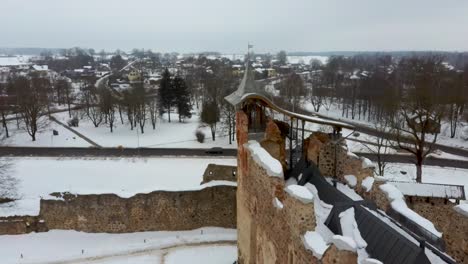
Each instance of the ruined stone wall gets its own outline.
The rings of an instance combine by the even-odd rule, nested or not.
[[[157,191],[146,194],[138,194],[129,198],[123,198],[113,194],[87,195],[65,195],[63,200],[40,200],[40,216],[8,217],[0,219],[0,234],[21,234],[35,231],[36,232],[46,231],[50,229],[68,229],[89,232],[124,233],[124,232],[189,230],[207,226],[230,228],[236,228],[236,186],[212,186],[200,190],[171,192],[165,191]]]
[[[450,256],[456,259],[458,263],[463,263],[468,264],[468,217],[465,216],[457,212],[453,209],[456,204],[455,204],[445,199],[437,198],[406,197],[406,202],[409,207],[417,213],[431,221],[439,231],[443,232],[443,238],[446,244],[446,249]]]
[[[313,204],[304,204],[300,201],[290,196],[284,190],[284,179],[267,175],[266,171],[255,162],[244,145],[248,141],[247,116],[240,110],[236,115],[237,121],[238,161],[237,219],[238,235],[238,257],[239,263],[257,264],[270,263],[317,263],[317,259],[313,257],[312,253],[305,248],[302,241],[302,237],[306,230],[315,230],[315,219],[313,209]],[[283,203],[283,209],[274,206],[274,202],[275,197]]]
[[[237,167],[235,166],[223,165],[212,164],[208,164],[208,165],[203,175],[203,179],[202,184],[205,183],[212,181],[219,181],[219,180],[236,182],[237,180],[236,174],[237,172]]]
[[[47,227],[45,225],[38,216],[15,216],[13,217],[0,217],[0,235],[10,235],[23,234],[33,232],[43,232],[47,231]]]
[[[363,160],[354,154],[348,152],[345,140],[340,140],[336,135],[334,140],[331,135],[321,132],[314,132],[305,142],[304,146],[306,150],[308,160],[316,163],[323,176],[335,176],[335,174],[340,181],[344,181],[343,175],[354,175],[357,179],[357,185],[359,186],[364,178],[369,176],[373,176],[373,168],[363,167]],[[335,167],[335,162],[336,164],[336,170]]]
[[[205,226],[212,226],[230,228],[236,228],[236,194],[236,187],[228,186],[216,186],[194,191],[171,192],[163,191],[157,191],[147,194],[138,194],[129,198],[122,198],[113,194],[89,195],[80,195],[69,198],[64,201],[56,200],[41,200],[40,218],[44,220],[46,226],[50,229],[70,229],[88,232],[100,232],[115,233],[166,230],[170,231],[195,229]]]
[[[249,156],[247,160],[247,169],[241,173],[243,178],[239,178],[237,198],[238,208],[238,229],[239,263],[317,263],[317,259],[304,246],[302,238],[306,231],[314,230],[316,225],[313,204],[306,204],[291,196],[284,191],[284,179],[268,176],[265,170],[261,167]],[[274,203],[276,197],[283,205],[283,209],[275,207]]]

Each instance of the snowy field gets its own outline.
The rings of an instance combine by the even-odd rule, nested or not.
[[[74,231],[54,230],[44,233],[34,233],[19,235],[6,235],[0,236],[0,255],[2,264],[64,263],[113,264],[145,264],[150,263],[157,264],[161,263],[174,264],[201,263],[206,264],[232,264],[237,258],[237,249],[235,243],[237,238],[236,229],[212,228],[203,228],[190,231],[177,231],[169,232],[163,231],[116,234],[96,233],[87,233]]]
[[[15,120],[8,122],[8,125],[10,137],[5,139],[1,144],[8,146],[39,147],[92,147],[89,143],[72,132],[55,122],[51,121],[45,117],[43,117],[41,123],[42,123],[36,135],[36,141],[32,141],[31,137],[24,128],[24,125],[20,123],[20,128],[18,129]],[[57,130],[59,134],[56,136],[53,135],[53,130]]]
[[[13,176],[19,180],[18,192],[20,197],[17,201],[0,205],[0,216],[25,215],[38,215],[40,197],[46,197],[53,192],[68,192],[76,194],[93,194],[112,193],[124,197],[129,197],[139,193],[146,193],[158,190],[166,190],[171,191],[200,189],[204,171],[209,163],[224,165],[236,165],[236,159],[228,158],[211,159],[193,158],[98,158],[94,157],[89,159],[57,158],[34,158],[23,157],[10,159],[12,166],[11,171]]]
[[[29,64],[29,58],[30,60],[31,56],[13,56],[11,57],[0,57],[0,66],[17,66],[22,65]]]
[[[312,60],[319,60],[322,64],[326,64],[328,60],[329,57],[327,56],[287,56],[287,59],[289,63],[294,64],[301,63],[305,64],[309,64],[311,61]]]
[[[468,194],[468,169],[462,169],[446,167],[430,166],[423,166],[422,182],[425,183],[448,184],[457,185],[464,185],[465,194]],[[416,176],[416,169],[415,165],[407,164],[392,163],[388,164],[385,173],[385,178],[394,181],[415,182]]]
[[[83,117],[78,127],[74,129],[98,144],[104,147],[116,147],[120,146],[127,147],[142,147],[165,148],[209,148],[213,147],[236,148],[235,142],[230,145],[227,137],[218,130],[216,140],[212,142],[211,135],[211,129],[207,126],[201,126],[199,115],[193,115],[191,119],[187,119],[182,124],[178,120],[178,115],[173,113],[171,116],[171,123],[169,123],[167,114],[163,115],[162,119],[159,119],[153,131],[150,120],[147,120],[145,126],[145,133],[142,135],[139,129],[130,130],[130,126],[127,123],[121,124],[120,119],[117,114],[115,125],[117,126],[111,134],[109,127],[105,124],[101,124],[97,129],[87,117]],[[196,139],[195,132],[200,126],[205,135],[205,143],[199,143]],[[65,123],[69,119],[67,113],[53,114],[58,119]]]

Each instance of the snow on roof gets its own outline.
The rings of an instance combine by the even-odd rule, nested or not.
[[[378,186],[387,196],[393,209],[402,215],[411,220],[436,236],[440,238],[442,237],[442,233],[436,230],[434,224],[427,219],[421,216],[412,210],[407,207],[403,194],[392,184],[388,183]]]
[[[362,186],[366,192],[369,192],[372,188],[373,184],[375,180],[374,177],[370,176],[366,177],[362,182]]]
[[[338,235],[334,235],[331,242],[340,250],[344,250],[348,251],[355,252],[357,251],[357,247],[356,243],[352,238],[344,236]]]
[[[364,199],[358,194],[357,194],[355,190],[350,188],[349,186],[340,182],[336,182],[336,188],[341,192],[354,201],[360,201]],[[325,177],[326,181],[330,184],[333,185],[333,178],[329,177]]]
[[[339,214],[340,222],[341,227],[343,236],[345,236],[351,238],[355,241],[357,248],[361,249],[367,247],[367,243],[366,242],[362,237],[358,228],[357,221],[356,223],[355,216],[355,212],[353,207],[350,207],[350,208],[344,211]]]
[[[468,204],[461,204],[456,206],[455,205],[454,210],[463,215],[468,217]]]
[[[380,261],[375,259],[369,258],[365,259],[360,263],[363,264],[384,264]]]
[[[347,183],[350,187],[355,187],[357,183],[357,180],[355,176],[353,175],[345,175],[344,177]]]
[[[303,186],[297,185],[290,185],[286,187],[285,191],[292,196],[296,198],[302,202],[307,204],[312,202],[314,197],[311,191],[307,188]]]
[[[271,156],[257,141],[252,140],[245,144],[245,145],[250,151],[254,160],[266,170],[268,175],[270,176],[283,178],[283,169],[281,163],[276,159]]]
[[[434,184],[423,183],[407,182],[391,182],[391,184],[395,186],[403,195],[411,196],[426,197],[432,197],[453,199],[457,199],[464,200],[465,198],[464,187],[460,185],[460,186],[456,185]]]
[[[47,71],[48,69],[48,65],[33,65],[32,68],[37,71]]]
[[[321,259],[323,255],[328,248],[329,247],[322,236],[317,232],[313,231],[307,231],[304,235],[303,240],[305,247],[313,252],[313,255],[319,259]]]

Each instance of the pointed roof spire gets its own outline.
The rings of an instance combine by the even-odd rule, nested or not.
[[[235,106],[242,101],[242,97],[246,94],[257,94],[261,95],[266,96],[267,94],[263,88],[255,81],[255,74],[250,64],[250,49],[254,46],[248,43],[248,51],[247,55],[244,75],[242,80],[236,91],[229,95],[224,98],[231,104]]]

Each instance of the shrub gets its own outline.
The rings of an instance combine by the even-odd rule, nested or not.
[[[199,129],[197,129],[195,133],[197,140],[200,143],[204,143],[205,138],[205,134]]]
[[[77,116],[75,116],[67,122],[69,126],[74,127],[78,127],[79,125],[79,120]]]

